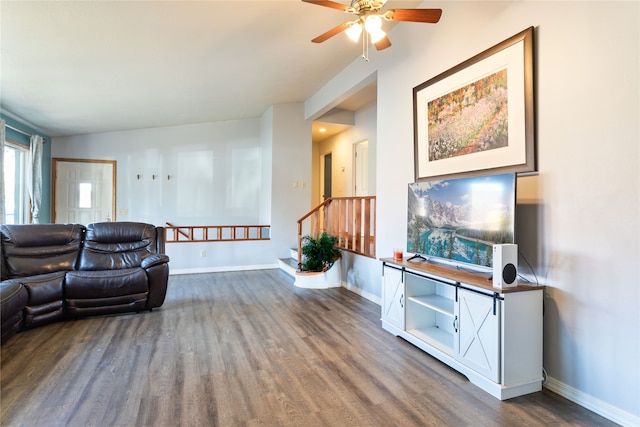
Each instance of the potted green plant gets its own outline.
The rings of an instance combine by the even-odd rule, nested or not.
[[[309,235],[302,237],[302,261],[301,270],[305,272],[323,272],[328,270],[341,256],[341,252],[336,246],[338,242],[338,238],[326,232],[322,232],[315,238]]]

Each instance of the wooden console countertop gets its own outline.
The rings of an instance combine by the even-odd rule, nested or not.
[[[407,256],[401,260],[397,260],[393,258],[380,258],[380,261],[389,264],[441,277],[446,279],[479,287],[491,292],[504,293],[518,292],[544,289],[546,286],[523,283],[518,283],[517,286],[505,288],[494,288],[489,275],[448,266],[418,259],[408,261]]]

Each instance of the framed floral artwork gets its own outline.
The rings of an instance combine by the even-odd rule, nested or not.
[[[533,26],[413,88],[414,124],[415,177],[419,181],[436,177],[462,175],[471,172],[482,173],[531,172],[536,170],[535,146],[533,51]]]

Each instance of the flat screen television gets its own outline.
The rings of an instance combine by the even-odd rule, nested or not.
[[[499,174],[501,175],[479,176],[409,183],[408,197],[407,252],[423,256],[429,260],[458,264],[466,264],[477,269],[492,268],[493,244],[514,243],[516,190],[516,174]]]

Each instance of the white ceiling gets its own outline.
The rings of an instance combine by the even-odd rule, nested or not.
[[[50,137],[260,117],[272,104],[304,102],[348,64],[360,56],[359,44],[352,44],[343,33],[322,44],[310,43],[312,38],[350,19],[344,12],[295,0],[225,1],[0,1],[0,98],[2,111],[33,124]],[[419,2],[390,2],[398,8]],[[370,98],[373,91],[369,88],[363,95]],[[354,108],[346,103],[340,108]]]

